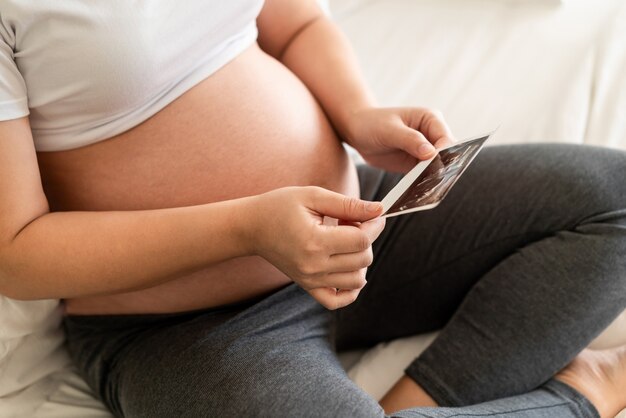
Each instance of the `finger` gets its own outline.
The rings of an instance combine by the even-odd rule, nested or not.
[[[371,244],[377,239],[384,229],[386,222],[384,218],[377,218],[369,221],[364,222],[359,225],[359,229],[365,233],[368,237]]]
[[[402,114],[403,121],[410,127],[423,133],[430,143],[435,144],[436,148],[440,148],[454,143],[454,137],[442,113],[438,110],[425,108],[406,108]]]
[[[323,287],[330,287],[338,289],[351,290],[363,288],[367,284],[366,277],[367,268],[363,267],[354,271],[338,273],[333,273],[326,275],[321,281],[326,285]]]
[[[308,207],[320,214],[341,220],[363,222],[378,217],[382,212],[382,204],[379,202],[370,202],[347,196],[321,188],[313,188],[314,192],[310,196]]]
[[[452,139],[448,138],[444,138],[439,140],[434,144],[436,149],[439,150],[449,147],[455,144],[455,141]]]
[[[442,148],[454,144],[454,137],[441,111],[430,109],[419,109],[423,115],[419,130],[424,133],[428,140],[435,145],[436,148]]]
[[[300,281],[302,287],[306,290],[311,290],[319,288],[328,288],[352,290],[364,287],[367,283],[366,279],[367,267],[363,267],[353,271],[337,273],[333,273],[306,279]]]
[[[398,146],[404,151],[410,155],[420,160],[424,160],[430,158],[435,155],[436,151],[434,147],[426,138],[422,133],[412,128],[405,125],[399,125],[393,133],[396,137]]]
[[[319,288],[308,291],[310,295],[322,305],[328,309],[331,310],[339,309],[348,305],[355,301],[359,294],[360,289],[352,290],[338,290],[334,288]]]
[[[324,229],[326,247],[331,254],[340,254],[360,252],[368,249],[385,228],[385,219],[381,218],[377,218],[366,222],[362,222],[358,224],[345,224]]]
[[[357,226],[342,225],[333,227],[327,227],[322,230],[323,238],[326,248],[330,255],[339,254],[360,252],[368,249],[373,241],[370,237],[374,234],[369,230],[374,227],[367,226],[363,231],[361,225]]]
[[[335,254],[330,257],[327,264],[328,272],[332,272],[336,273],[356,271],[370,266],[373,261],[373,253],[371,247],[366,250],[359,252],[344,254]]]
[[[349,305],[355,301],[358,297],[362,288],[359,289],[349,290],[342,289],[338,290],[336,295],[337,299],[338,308],[342,308]]]

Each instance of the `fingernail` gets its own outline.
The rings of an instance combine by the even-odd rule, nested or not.
[[[381,203],[379,202],[368,202],[366,206],[367,210],[371,212],[376,212],[380,209],[381,205]]]
[[[434,152],[435,150],[433,146],[429,144],[422,144],[418,149],[418,153],[421,155],[428,155]]]

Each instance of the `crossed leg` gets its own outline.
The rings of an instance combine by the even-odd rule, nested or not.
[[[356,302],[337,313],[337,344],[340,349],[371,346],[377,342],[436,329],[444,328],[439,339],[406,369],[406,374],[440,405],[460,406],[525,393],[543,384],[568,363],[626,307],[626,193],[626,153],[598,148],[561,145],[522,145],[486,148],[442,204],[434,210],[390,219],[384,232],[375,243],[375,261],[368,274],[368,283]],[[364,166],[360,170],[362,193],[365,199],[380,200],[400,177]]]

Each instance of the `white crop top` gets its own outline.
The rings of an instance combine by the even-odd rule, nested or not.
[[[256,41],[257,35],[256,19],[263,5],[263,0],[32,0],[0,0],[0,122],[29,115],[36,149],[41,152],[72,149],[107,139],[140,124],[231,60]]]

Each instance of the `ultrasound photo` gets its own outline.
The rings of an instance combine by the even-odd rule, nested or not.
[[[480,150],[490,135],[463,142],[441,150],[438,154],[406,189],[403,193],[395,188],[388,194],[401,193],[399,197],[390,206],[383,216],[394,216],[419,210],[431,209],[441,202]]]

